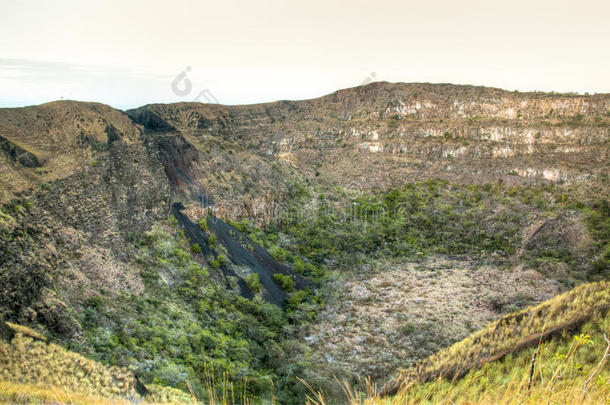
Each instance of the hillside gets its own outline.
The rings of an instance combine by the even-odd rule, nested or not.
[[[254,217],[266,215],[261,193],[248,192],[247,185],[259,179],[233,165],[228,170],[222,152],[219,157],[217,147],[228,141],[240,145],[234,152],[245,149],[292,168],[313,181],[360,190],[397,187],[408,181],[442,178],[457,182],[483,184],[501,179],[508,185],[520,185],[542,180],[578,185],[607,183],[608,161],[607,152],[609,95],[582,96],[536,93],[517,93],[482,87],[426,84],[381,83],[339,91],[319,99],[303,101],[281,101],[267,104],[237,107],[182,103],[169,105],[150,105],[126,112],[138,123],[163,122],[163,126],[148,125],[158,131],[172,127],[194,142],[201,142],[213,161],[198,162],[202,170],[235,176],[234,190],[219,190],[213,179],[201,179],[200,187],[216,196],[215,208],[231,215]],[[230,204],[237,197],[240,204]]]
[[[610,290],[606,282],[583,285],[568,293],[558,296],[535,307],[509,315],[472,334],[467,338],[426,359],[416,366],[404,372],[390,384],[380,390],[368,380],[358,387],[344,386],[346,401],[352,404],[361,404],[363,396],[369,404],[402,405],[424,403],[454,403],[458,404],[477,403],[502,404],[573,403],[594,404],[607,402],[609,393],[607,358],[610,351],[610,342],[607,335],[610,320],[608,311]],[[312,388],[307,404],[325,404],[324,395]]]
[[[606,282],[587,284],[578,287],[566,294],[558,296],[539,305],[504,317],[456,344],[439,352],[405,372],[384,390],[384,395],[398,392],[400,387],[408,385],[409,381],[424,382],[432,381],[442,376],[450,380],[463,378],[469,371],[479,369],[484,365],[525,349],[536,346],[554,336],[560,336],[567,331],[576,330],[596,316],[605,317],[610,307],[610,285]]]
[[[46,338],[26,327],[9,323],[2,323],[2,340],[0,340],[0,352],[3,358],[0,381],[0,401],[11,403],[29,403],[37,400],[87,404],[92,403],[110,403],[130,399],[152,403],[161,401],[166,402],[191,403],[190,397],[180,391],[151,385],[147,388],[127,369],[116,367],[109,368],[54,344],[46,342]]]
[[[235,390],[264,402],[301,403],[308,391],[298,376],[336,402],[344,395],[333,377],[352,383],[365,376],[381,386],[403,369],[408,370],[492,322],[593,281],[605,292],[610,274],[609,138],[610,96],[511,92],[486,87],[382,82],[336,92],[318,99],[238,106],[192,103],[154,104],[123,112],[101,104],[61,101],[31,107],[0,109],[0,313],[5,321],[29,327],[53,343],[103,365],[129,369],[146,385],[156,384],[190,392],[203,400],[222,392],[223,388],[210,386],[208,376],[232,384]],[[560,313],[540,315],[550,322],[570,315],[563,306]],[[582,307],[585,314],[598,304],[594,300]]]

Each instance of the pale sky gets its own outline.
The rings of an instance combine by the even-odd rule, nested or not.
[[[535,90],[590,93],[610,92],[610,0],[448,1],[420,0],[282,1],[278,0],[222,1],[144,1],[0,0],[0,107],[31,105],[63,98],[101,102],[124,109],[156,102],[192,101],[203,91],[209,91],[199,101],[217,101],[224,104],[240,104],[315,97],[373,80],[396,82],[427,82],[483,85],[523,91]],[[190,92],[183,79],[172,91],[172,81],[182,72],[191,85]]]

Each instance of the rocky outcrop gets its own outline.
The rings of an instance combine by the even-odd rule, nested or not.
[[[273,279],[273,275],[278,274],[286,275],[293,280],[295,289],[300,290],[312,285],[308,280],[293,272],[291,268],[280,263],[271,256],[267,250],[251,240],[244,234],[223,220],[210,214],[206,218],[207,227],[210,233],[213,233],[216,239],[226,252],[231,264],[241,269],[240,275],[227,266],[222,266],[221,270],[225,279],[229,277],[235,277],[238,281],[239,294],[246,298],[253,298],[256,292],[250,290],[245,281],[246,274],[258,274],[262,287],[262,296],[265,300],[278,306],[283,307],[288,296]],[[199,225],[192,222],[189,217],[182,213],[184,207],[180,202],[172,205],[172,213],[177,219],[191,243],[197,243],[203,256],[209,259],[217,258],[219,254],[217,249],[209,247],[209,234],[201,229]]]
[[[171,125],[158,115],[150,110],[146,106],[135,109],[127,111],[127,113],[134,122],[143,126],[149,130],[154,131],[162,132],[173,131],[174,129]]]
[[[226,158],[229,149],[249,158],[249,165],[261,166],[270,163],[278,170],[294,171],[298,177],[316,182],[318,177],[327,182],[352,189],[386,188],[431,178],[443,178],[457,182],[482,184],[500,179],[509,185],[544,183],[572,184],[576,189],[587,188],[591,183],[608,187],[609,153],[610,96],[511,92],[492,88],[438,84],[373,83],[365,86],[342,90],[314,100],[288,101],[242,106],[225,106],[196,103],[154,104],[127,112],[132,116],[144,114],[144,110],[161,118],[198,148],[212,154],[212,161]],[[192,180],[217,200],[216,204],[226,215],[252,217],[247,201],[235,205],[236,195],[244,195],[237,181],[227,189],[210,184],[210,177],[219,175],[219,169],[206,162]],[[262,204],[262,211],[271,211],[270,206]],[[273,204],[282,203],[272,197]]]

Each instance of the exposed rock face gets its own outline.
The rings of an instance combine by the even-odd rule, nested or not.
[[[131,119],[138,124],[142,125],[148,129],[152,131],[165,132],[174,130],[174,128],[170,125],[158,115],[151,111],[145,106],[135,109],[131,110],[127,112]]]
[[[226,106],[185,103],[146,106],[128,113],[133,116],[143,116],[143,109],[163,120],[193,142],[208,146],[224,141],[243,151],[315,180],[316,174],[325,181],[355,189],[384,188],[429,178],[445,178],[452,181],[483,183],[502,179],[508,184],[539,182],[569,183],[575,185],[608,183],[608,138],[610,99],[608,95],[581,96],[561,94],[517,93],[482,87],[446,85],[374,83],[366,86],[339,91],[319,99],[293,102],[288,101],[246,106]],[[230,190],[220,190],[213,186],[208,191],[216,197],[219,207],[227,200],[236,201]],[[235,206],[226,213],[239,216],[253,216],[245,207],[240,208]],[[201,171],[202,176],[218,175],[208,168]],[[206,181],[199,178],[194,181],[202,184]]]
[[[157,142],[159,151],[159,155],[164,166],[170,183],[180,187],[186,184],[190,184],[192,175],[191,171],[193,162],[198,160],[199,154],[196,148],[179,135],[174,136],[170,136],[158,137]]]

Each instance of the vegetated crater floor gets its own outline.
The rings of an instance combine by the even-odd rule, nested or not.
[[[558,294],[559,287],[534,270],[524,270],[520,267],[504,268],[465,259],[452,259],[435,255],[420,262],[403,259],[380,260],[367,265],[354,274],[344,273],[332,282],[331,289],[334,293],[328,299],[328,305],[318,316],[305,339],[311,350],[312,362],[318,363],[322,371],[341,378],[369,376],[377,382],[455,342],[460,340],[503,314],[536,304]]]

